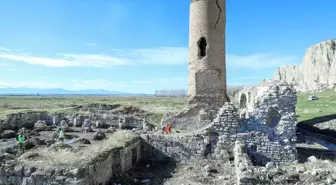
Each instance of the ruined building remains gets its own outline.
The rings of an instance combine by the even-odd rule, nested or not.
[[[210,124],[193,134],[173,135],[149,134],[142,137],[146,141],[145,150],[149,154],[143,154],[153,159],[163,160],[165,157],[172,158],[177,161],[194,160],[202,158],[205,156],[220,160],[227,161],[234,157],[234,153],[233,149],[237,142],[241,143],[248,154],[252,158],[254,162],[265,165],[268,162],[273,162],[278,164],[291,163],[297,159],[297,153],[295,148],[296,136],[296,120],[295,107],[297,98],[295,90],[287,82],[273,81],[264,81],[256,86],[249,87],[240,92],[238,97],[241,103],[240,106],[241,109],[237,109],[232,103],[226,103],[220,108],[216,117]]]
[[[188,68],[188,92],[190,108],[210,106],[211,107],[219,107],[229,100],[226,92],[225,47],[225,0],[192,0],[190,7],[189,43],[189,54],[188,59],[189,63]],[[199,109],[194,112],[198,113]]]

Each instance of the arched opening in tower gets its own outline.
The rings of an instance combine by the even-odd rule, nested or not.
[[[247,105],[247,98],[245,94],[242,94],[240,98],[240,100],[239,107],[242,108],[246,108],[247,107],[246,103]]]
[[[198,57],[201,58],[205,57],[206,55],[206,51],[207,43],[205,37],[201,37],[197,43],[198,45]]]

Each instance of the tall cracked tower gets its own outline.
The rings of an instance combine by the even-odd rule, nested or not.
[[[189,55],[188,59],[189,63],[188,66],[189,70],[188,75],[188,87],[189,105],[197,105],[197,107],[202,107],[206,106],[215,107],[219,107],[229,100],[226,89],[226,71],[225,48],[225,33],[226,11],[226,0],[192,0],[190,6],[189,40]]]

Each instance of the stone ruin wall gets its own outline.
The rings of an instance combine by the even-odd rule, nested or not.
[[[250,88],[262,91],[242,91],[250,94],[255,97],[253,104],[249,105],[251,108],[242,119],[239,116],[239,112],[232,103],[226,103],[219,111],[217,116],[213,122],[195,134],[187,136],[183,135],[178,136],[172,135],[158,135],[148,134],[143,138],[145,145],[149,147],[155,147],[156,153],[160,153],[164,156],[172,158],[178,161],[201,158],[210,154],[214,159],[223,160],[229,160],[233,155],[233,149],[237,140],[243,142],[249,155],[252,157],[254,161],[263,164],[271,161],[280,164],[293,162],[297,157],[295,146],[296,138],[296,117],[295,113],[296,93],[291,86],[286,83],[275,81],[265,81],[254,87]],[[246,111],[246,109],[242,109],[239,111]]]
[[[48,112],[44,111],[29,111],[31,112],[19,113],[15,113],[7,115],[6,119],[0,120],[0,132],[4,131],[5,130],[17,130],[23,127],[32,128],[33,128],[35,123],[39,120],[49,120]]]
[[[142,128],[144,119],[136,116],[129,115],[129,116],[117,114],[105,113],[94,113],[72,114],[53,114],[46,111],[29,111],[31,112],[17,113],[9,114],[6,119],[0,120],[0,132],[7,130],[17,130],[23,127],[30,128],[34,128],[34,125],[37,121],[42,120],[46,121],[47,125],[51,125],[54,124],[58,125],[65,118],[71,127],[73,125],[77,127],[81,127],[85,119],[89,119],[93,125],[96,125],[98,122],[106,128],[111,127],[109,126],[117,127],[121,124],[122,128]]]
[[[206,148],[206,144],[204,143],[204,139],[201,137],[191,136],[193,135],[186,136],[154,134],[144,134],[140,136],[143,138],[142,147],[143,147],[142,154],[144,159],[156,161],[171,161],[179,163],[183,163],[187,161],[193,161],[201,158],[204,156]]]
[[[244,144],[240,142],[236,142],[234,149],[233,147],[234,155],[234,162],[236,173],[237,185],[241,185],[258,184],[254,182],[255,178],[253,178],[253,174],[255,174],[252,161],[251,161],[249,156],[247,155]]]
[[[136,163],[141,159],[141,142],[139,138],[132,140],[128,146],[111,149],[111,151],[103,153],[97,157],[97,160],[84,168],[68,169],[60,169],[54,170],[40,169],[31,167],[23,166],[19,164],[8,164],[10,163],[0,165],[0,184],[23,185],[42,185],[46,184],[69,185],[108,185],[113,177],[117,174],[123,173],[127,171]]]

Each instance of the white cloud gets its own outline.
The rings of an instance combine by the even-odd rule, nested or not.
[[[255,54],[242,56],[238,55],[227,55],[227,67],[230,68],[243,68],[255,70],[266,69],[281,66],[279,65],[284,65],[289,64],[287,65],[293,64],[297,64],[299,60],[298,58],[291,56],[281,56],[269,53],[262,53],[258,54]]]
[[[58,54],[59,57],[41,57],[21,54],[7,53],[0,53],[0,58],[4,59],[17,61],[24,62],[30,64],[37,65],[41,65],[49,67],[113,67],[123,65],[139,65],[143,64],[150,65],[172,65],[187,64],[188,52],[187,48],[179,47],[161,47],[163,48],[145,49],[123,50],[111,50],[112,54],[108,55],[102,54]]]
[[[64,54],[64,59],[72,64],[75,64],[75,66],[82,66],[101,67],[106,67],[117,66],[126,64],[126,60],[121,58],[106,55],[88,54]]]
[[[4,47],[0,47],[0,51],[8,51],[8,52],[12,50],[9,49]]]
[[[188,63],[188,48],[184,47],[158,47],[160,48],[140,49],[130,49],[128,50],[112,49],[109,54],[57,54],[58,57],[41,57],[30,55],[20,54],[7,52],[5,53],[0,53],[0,58],[10,60],[19,61],[31,64],[52,67],[113,67],[125,65],[184,65]],[[255,53],[257,54],[243,55],[227,54],[227,69],[242,68],[256,70],[267,69],[280,66],[280,65],[293,64],[297,64],[300,60],[292,56],[283,56],[270,53]],[[95,43],[87,43],[90,44],[97,44]]]
[[[180,47],[163,47],[161,48],[149,49],[145,49],[131,50],[128,52],[131,59],[133,59],[137,63],[148,64],[169,65],[174,65],[187,64],[188,60],[188,48]]]
[[[124,61],[121,59],[105,55],[83,55],[67,54],[63,54],[61,59],[50,58],[42,57],[37,57],[24,55],[6,54],[0,54],[0,58],[5,59],[24,62],[30,64],[37,65],[41,65],[49,67],[77,67],[81,66],[94,67],[109,67],[113,66],[122,65],[124,64]]]

